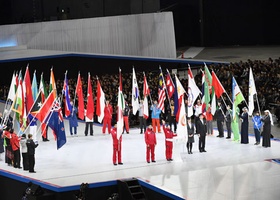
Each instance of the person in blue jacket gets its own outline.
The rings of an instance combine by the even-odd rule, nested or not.
[[[252,121],[254,125],[254,130],[256,142],[254,145],[259,145],[260,143],[260,132],[262,125],[261,117],[259,112],[257,111],[252,119]]]
[[[160,133],[161,133],[160,121],[160,117],[161,111],[158,107],[158,105],[157,101],[154,101],[154,103],[150,108],[151,112],[152,110],[152,116],[151,114],[152,122],[153,130],[156,134],[156,126],[159,134]]]

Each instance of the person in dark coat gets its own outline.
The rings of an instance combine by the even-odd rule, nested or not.
[[[248,134],[249,120],[249,116],[247,111],[248,111],[246,107],[245,107],[241,110],[244,112],[240,115],[241,125],[241,143],[244,144],[248,144],[249,142]]]
[[[27,148],[28,157],[29,165],[29,172],[32,173],[37,173],[34,171],[35,161],[35,149],[38,145],[38,143],[35,144],[32,138],[32,134],[28,134],[28,138],[26,142]]]
[[[227,135],[226,139],[230,139],[231,137],[231,131],[232,133],[231,127],[232,111],[230,107],[230,105],[227,105],[226,117],[225,118],[227,130]]]
[[[194,141],[195,127],[196,126],[192,123],[191,122],[191,117],[188,117],[187,120],[187,125],[188,137],[187,144],[188,154],[192,154],[192,149]]]
[[[206,123],[204,119],[203,113],[199,115],[199,120],[197,120],[196,129],[196,134],[198,134],[199,138],[199,150],[201,153],[204,152],[208,152],[205,149],[205,142],[207,130]]]
[[[217,137],[223,138],[224,136],[224,129],[223,124],[224,126],[225,113],[223,105],[222,106],[221,102],[218,102],[218,105],[215,113],[215,117],[217,122],[218,133],[219,133]]]
[[[70,102],[70,103],[72,106],[72,111],[70,115],[68,116],[69,122],[70,131],[70,135],[73,136],[73,128],[74,130],[74,135],[77,136],[77,129],[78,125],[77,114],[77,109],[74,105],[73,107],[73,101]]]
[[[272,116],[269,110],[266,110],[264,111],[265,115],[261,120],[263,123],[262,140],[263,138],[262,142],[262,146],[266,148],[269,147],[271,147],[271,141],[270,143],[271,133],[271,125],[273,125],[273,121]]]

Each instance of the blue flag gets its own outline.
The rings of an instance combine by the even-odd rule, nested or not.
[[[56,137],[57,143],[57,149],[61,148],[66,142],[66,138],[64,125],[62,111],[61,112],[60,102],[59,100],[55,100],[51,111],[45,122],[53,131]]]

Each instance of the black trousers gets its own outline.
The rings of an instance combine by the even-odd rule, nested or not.
[[[217,126],[219,134],[219,136],[222,136],[223,138],[224,134],[223,121],[221,120],[217,120]]]
[[[29,170],[29,163],[28,154],[26,153],[22,153],[23,163],[23,170]]]
[[[35,155],[28,155],[29,167],[29,172],[34,172],[35,160]]]
[[[145,133],[146,130],[146,125],[147,127],[146,123],[146,119],[142,116],[139,117],[140,127],[140,132],[143,133],[143,129]]]
[[[193,143],[187,143],[187,148],[188,152],[192,152]]]
[[[227,132],[227,137],[229,137],[230,139],[231,135],[231,131],[232,133],[231,126],[231,122],[226,122]]]
[[[199,139],[199,151],[201,151],[205,150],[205,140],[206,136],[200,136]]]
[[[88,129],[90,129],[90,135],[93,135],[93,122],[86,122],[85,132],[85,136],[89,135],[88,134]]]
[[[15,151],[14,152],[14,167],[16,168],[20,168],[20,158],[21,160],[20,154],[20,150],[19,149]]]

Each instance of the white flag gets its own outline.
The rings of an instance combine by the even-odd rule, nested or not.
[[[193,114],[193,106],[195,101],[201,92],[197,86],[194,80],[194,78],[192,74],[190,67],[188,70],[188,117],[191,117]]]
[[[249,99],[248,112],[249,116],[251,116],[254,110],[254,95],[257,94],[256,89],[255,83],[251,67],[250,69],[249,76]]]
[[[12,102],[15,98],[16,94],[16,77],[14,73],[13,74],[10,87],[8,95],[7,100],[10,99]]]
[[[133,67],[132,85],[132,105],[133,115],[137,115],[136,114],[139,108],[139,89],[138,87],[135,71]]]
[[[187,123],[185,109],[184,96],[182,96],[182,103],[181,103],[179,116],[177,128],[177,137],[175,139],[176,142],[179,143],[186,143],[187,129]]]

